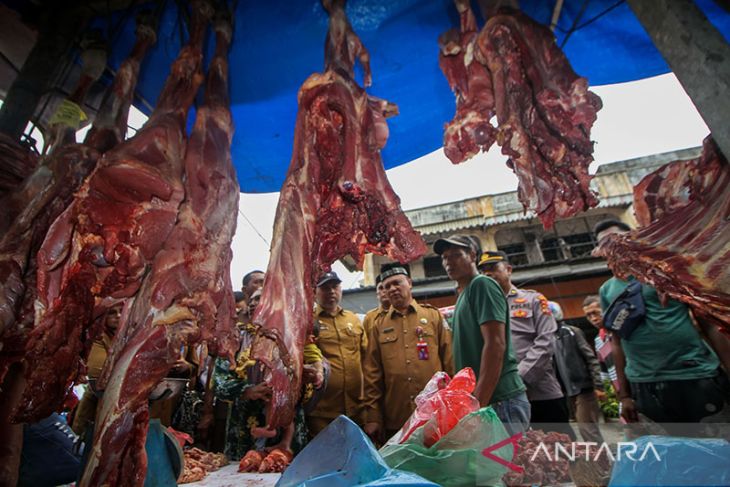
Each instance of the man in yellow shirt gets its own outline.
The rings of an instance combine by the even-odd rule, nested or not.
[[[377,297],[379,304],[377,307],[367,312],[363,320],[363,325],[367,334],[369,334],[375,322],[382,318],[386,313],[390,307],[390,302],[386,292],[385,291],[379,275],[376,278],[376,287]]]
[[[381,282],[392,306],[373,326],[368,335],[368,349],[364,359],[363,368],[365,377],[366,419],[365,431],[375,442],[381,442],[395,434],[403,425],[415,409],[414,399],[437,371],[444,371],[453,376],[454,371],[451,344],[451,330],[437,308],[417,303],[412,296],[412,282],[405,268],[398,265],[385,270],[381,275]]]
[[[319,322],[319,334],[316,344],[330,364],[330,374],[327,387],[314,410],[307,415],[307,425],[311,436],[315,436],[340,414],[344,414],[361,426],[364,424],[362,358],[367,348],[367,336],[357,315],[341,308],[340,304],[342,297],[341,281],[335,272],[328,272],[321,276],[317,283],[315,298],[317,304],[314,313],[314,320]]]

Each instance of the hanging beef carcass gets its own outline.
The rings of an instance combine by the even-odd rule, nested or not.
[[[12,220],[0,239],[0,385],[0,435],[4,440],[4,446],[0,451],[0,464],[8,468],[0,475],[0,485],[16,485],[23,426],[9,424],[9,417],[25,387],[24,376],[21,366],[26,349],[27,335],[34,323],[34,303],[36,296],[36,254],[52,222],[71,202],[74,194],[96,163],[100,154],[123,140],[129,110],[142,58],[147,50],[155,41],[155,33],[148,25],[149,17],[139,18],[135,48],[129,58],[121,65],[107,94],[92,127],[83,144],[68,143],[70,135],[76,137],[73,129],[62,131],[52,154],[14,191],[5,197],[0,203],[7,211],[11,205],[19,210],[12,213]],[[84,79],[81,85],[86,86],[90,79]],[[16,364],[15,369],[10,371],[11,364]]]
[[[230,21],[222,18],[216,21],[216,52],[209,69],[203,105],[198,111],[185,156],[185,199],[180,208],[178,221],[155,259],[138,293],[126,304],[112,350],[97,385],[104,393],[98,409],[93,447],[80,485],[140,485],[144,483],[147,461],[144,447],[148,421],[148,398],[153,389],[175,364],[183,347],[202,340],[215,355],[233,359],[238,347],[238,333],[235,323],[235,304],[228,271],[232,256],[230,247],[235,229],[239,192],[230,152],[233,129],[228,103],[228,72],[227,53],[231,35]]]
[[[24,348],[24,336],[34,322],[34,303],[36,296],[36,255],[51,224],[70,204],[76,191],[95,165],[99,155],[122,141],[127,127],[127,119],[142,59],[150,46],[154,44],[156,36],[149,24],[149,17],[139,17],[136,44],[130,56],[122,64],[102,103],[99,113],[83,144],[69,143],[69,134],[75,136],[73,129],[58,132],[59,139],[52,154],[44,159],[42,165],[14,192],[8,196],[22,208],[0,240],[0,344],[0,383],[9,360],[22,355]],[[85,87],[88,80],[82,83]]]
[[[187,114],[202,80],[202,43],[211,11],[206,2],[193,2],[190,39],[173,65],[157,104],[146,124],[134,136],[104,154],[97,166],[78,191],[72,204],[52,225],[37,256],[38,274],[35,327],[30,335],[26,359],[35,364],[26,375],[28,384],[15,416],[15,420],[30,420],[42,417],[59,408],[74,381],[83,369],[84,359],[93,340],[100,331],[92,327],[93,317],[117,301],[132,296],[137,290],[154,257],[162,247],[177,219],[178,209],[184,195],[182,178]]]
[[[507,163],[515,172],[519,180],[518,195],[525,208],[536,212],[546,228],[551,227],[556,217],[565,218],[596,205],[598,200],[591,190],[588,167],[592,161],[593,144],[590,140],[590,130],[601,107],[600,98],[588,90],[587,80],[577,76],[549,30],[520,12],[505,10],[489,18],[481,32],[477,32],[476,20],[467,0],[455,0],[461,19],[461,29],[447,32],[440,39],[440,65],[456,97],[457,107],[455,117],[446,127],[444,138],[444,151],[453,163],[460,163],[491,147],[495,141],[501,146],[503,154],[509,156]],[[496,128],[491,122],[496,115]]]
[[[399,200],[387,180],[379,153],[389,136],[385,117],[395,114],[397,109],[394,105],[368,95],[354,80],[354,67],[356,59],[362,62],[366,86],[370,82],[369,55],[350,25],[344,13],[344,1],[323,1],[330,16],[325,52],[325,73],[311,75],[301,87],[298,96],[299,106],[291,164],[281,192],[275,219],[272,249],[261,300],[254,321],[260,328],[260,334],[254,345],[253,356],[265,366],[264,378],[274,390],[267,412],[267,422],[271,428],[290,423],[300,393],[303,345],[312,325],[313,287],[318,274],[329,269],[334,260],[349,254],[361,265],[367,251],[383,254],[404,263],[425,254],[425,245],[400,209]]]
[[[606,258],[615,275],[623,278],[632,275],[656,288],[661,294],[686,303],[698,317],[719,325],[730,333],[730,165],[713,140],[709,137],[704,141],[702,153],[696,160],[671,162],[648,175],[634,188],[634,208],[640,227],[625,235],[611,235],[603,239],[595,253]]]

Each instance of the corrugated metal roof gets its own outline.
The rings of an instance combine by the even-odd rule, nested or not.
[[[482,225],[484,222],[484,215],[479,215],[477,216],[460,219],[434,224],[415,227],[422,235],[427,235],[451,232],[456,230],[472,228]]]
[[[521,211],[517,212],[512,212],[485,218],[482,223],[485,227],[489,227],[501,224],[508,223],[530,219],[536,217],[535,212],[526,212]],[[633,195],[629,194],[630,195],[622,195],[606,197],[602,198],[596,208],[607,208],[632,204],[633,200]]]

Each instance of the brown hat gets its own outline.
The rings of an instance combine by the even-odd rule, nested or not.
[[[493,264],[501,262],[509,263],[509,259],[506,253],[502,251],[485,251],[482,255],[478,263],[477,267],[480,269],[489,264]]]
[[[477,238],[473,236],[455,234],[446,238],[436,240],[433,246],[434,252],[440,256],[449,246],[456,246],[466,248],[476,252],[478,256],[481,252],[481,247]]]

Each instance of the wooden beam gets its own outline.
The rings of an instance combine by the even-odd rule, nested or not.
[[[695,4],[690,0],[626,0],[689,96],[712,133],[713,137],[726,157],[730,157],[730,46]]]

